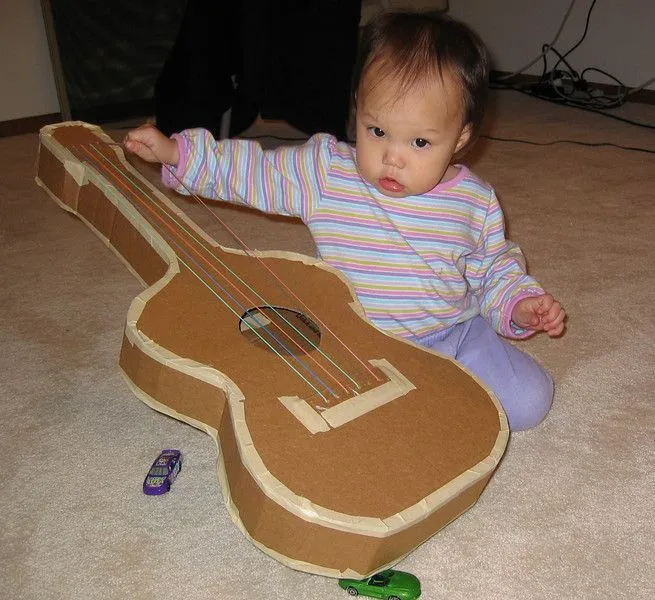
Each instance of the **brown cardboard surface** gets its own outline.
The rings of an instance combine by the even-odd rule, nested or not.
[[[297,568],[331,575],[350,573],[363,575],[394,563],[470,507],[478,497],[488,480],[488,476],[461,494],[437,512],[433,513],[415,526],[383,539],[326,528],[299,520],[262,494],[256,483],[242,464],[229,414],[223,412],[225,403],[210,385],[190,389],[185,375],[170,370],[165,375],[157,362],[141,354],[124,341],[120,362],[126,374],[141,391],[158,393],[162,403],[182,415],[186,415],[216,430],[221,449],[221,468],[225,470],[229,488],[228,503],[232,505],[232,511],[245,533],[266,550],[281,554]],[[163,411],[172,414],[165,407]]]
[[[207,431],[220,446],[219,476],[227,505],[236,523],[261,548],[292,567],[323,574],[370,573],[401,558],[474,503],[501,458],[508,436],[506,419],[496,400],[481,384],[452,361],[378,331],[364,319],[344,278],[318,261],[292,254],[260,253],[261,261],[292,287],[303,305],[287,293],[252,256],[211,244],[168,200],[134,171],[115,147],[101,144],[102,152],[122,165],[123,175],[115,179],[79,149],[107,139],[99,129],[80,123],[67,123],[42,129],[37,181],[61,204],[87,222],[149,288],[135,300],[128,314],[120,364],[136,394],[151,406]],[[238,325],[244,310],[264,305],[286,307],[320,316],[321,351],[310,351],[316,370],[324,368],[340,383],[329,381],[338,397],[326,392],[313,380],[308,384],[293,368],[304,369],[291,359],[284,360],[261,343],[252,343]],[[410,384],[389,402],[371,402],[371,409],[326,431],[312,432],[279,400],[284,397],[298,397],[318,413],[362,394],[373,395],[389,378],[369,361],[385,360]],[[241,296],[245,281],[258,291]],[[355,351],[361,363],[345,350],[339,339]],[[328,356],[344,368],[335,370]],[[239,297],[239,304],[225,298]]]

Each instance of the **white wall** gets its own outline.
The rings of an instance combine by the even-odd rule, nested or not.
[[[39,0],[0,0],[2,18],[0,22],[0,121],[58,112],[59,108]],[[629,86],[635,87],[655,76],[655,36],[652,31],[655,20],[655,3],[642,0],[598,0],[592,14],[588,36],[582,45],[568,57],[577,71],[592,66],[606,70]],[[450,0],[450,13],[468,23],[478,31],[491,49],[498,70],[511,71],[521,67],[540,52],[541,44],[552,41],[571,0]],[[578,0],[556,47],[561,53],[572,46],[583,32],[586,15],[592,0]],[[608,82],[601,75],[589,74],[588,81]],[[527,72],[539,75],[542,66],[538,63]],[[648,89],[655,89],[654,83]]]
[[[581,46],[566,58],[578,73],[588,67],[596,67],[606,71],[630,87],[637,87],[655,76],[655,3],[644,0],[597,0],[591,15],[588,33]],[[511,72],[522,67],[541,52],[541,45],[552,41],[572,0],[449,0],[449,11],[451,15],[466,22],[478,32],[491,50],[497,70]],[[577,0],[559,39],[554,46],[562,54],[574,45],[583,34],[587,14],[593,0]],[[584,76],[589,82],[612,83],[610,79],[593,72]],[[542,66],[540,61],[525,73],[541,75]],[[554,66],[555,54],[549,54],[549,67]],[[655,90],[655,83],[647,87]]]
[[[39,0],[0,0],[0,76],[0,121],[59,112],[59,107],[40,4]]]

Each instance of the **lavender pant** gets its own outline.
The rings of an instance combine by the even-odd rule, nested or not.
[[[508,418],[510,430],[515,431],[532,428],[542,421],[550,409],[553,395],[553,381],[551,376],[533,359],[498,335],[482,317],[477,316],[472,319],[416,341],[420,344],[453,358],[463,365],[493,391],[501,404]]]

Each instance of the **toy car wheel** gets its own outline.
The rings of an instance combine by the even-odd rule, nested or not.
[[[390,600],[401,600],[396,596],[391,596],[387,599]]]
[[[358,591],[354,588],[352,587],[348,587],[347,590],[348,594],[352,596],[356,596],[358,595]]]

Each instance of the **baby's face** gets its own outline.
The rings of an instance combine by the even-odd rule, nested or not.
[[[365,75],[358,92],[356,122],[357,165],[361,176],[385,195],[398,198],[422,194],[431,190],[439,183],[453,177],[457,171],[450,165],[453,156],[469,139],[469,130],[463,126],[461,91],[454,78],[445,72],[443,79],[419,83],[400,96],[397,83],[388,77],[375,86],[375,73]]]

